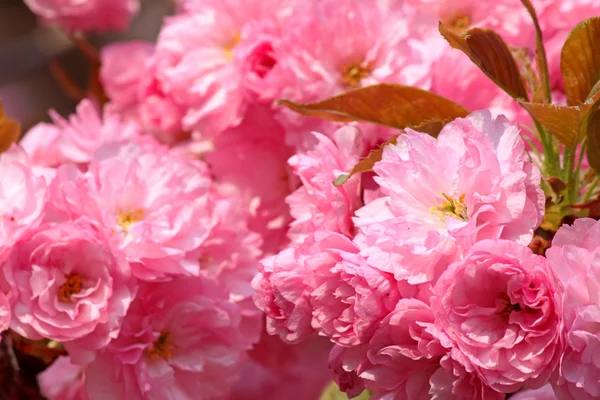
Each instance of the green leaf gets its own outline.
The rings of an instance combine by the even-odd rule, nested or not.
[[[15,121],[7,117],[4,112],[3,106],[0,100],[0,153],[1,153],[9,149],[12,144],[18,141],[21,132],[20,125]]]
[[[396,84],[379,84],[349,91],[340,95],[316,103],[298,104],[288,100],[281,100],[279,103],[305,116],[318,117],[337,122],[349,122],[353,121],[370,122],[401,129],[408,127],[420,127],[433,129],[459,117],[466,117],[470,111],[448,99],[422,89]]]
[[[319,400],[346,400],[348,399],[347,395],[339,390],[338,385],[333,381],[324,391],[321,396]],[[369,400],[372,395],[372,393],[368,391],[363,391],[359,396],[352,398],[355,400]]]
[[[511,51],[500,35],[491,29],[473,28],[461,35],[447,28],[440,21],[439,26],[439,31],[452,47],[460,50],[468,56],[488,77],[511,96],[516,99],[524,99],[528,101],[528,94],[521,74],[517,63]]]
[[[600,17],[593,17],[580,22],[570,33],[561,51],[561,67],[567,100],[567,104],[571,106],[575,106],[585,101],[591,96],[592,90],[600,78]]]
[[[518,101],[530,114],[533,118],[550,130],[555,137],[568,147],[572,148],[578,144],[588,133],[590,125],[597,112],[600,101],[600,91],[584,103],[574,106],[559,106],[550,104],[532,103],[522,101]]]

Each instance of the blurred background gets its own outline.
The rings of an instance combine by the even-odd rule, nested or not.
[[[53,108],[62,115],[71,114],[77,102],[65,94],[53,75],[49,66],[53,62],[57,63],[83,86],[87,75],[87,62],[66,36],[54,28],[38,26],[36,18],[24,4],[22,0],[0,0],[0,95],[7,115],[21,123],[24,133],[36,123],[49,120],[47,113],[48,109]],[[129,32],[118,34],[113,33],[89,36],[89,41],[97,48],[103,44],[118,40],[131,39],[154,40],[159,32],[163,17],[173,12],[170,0],[143,0],[141,12],[131,26]]]

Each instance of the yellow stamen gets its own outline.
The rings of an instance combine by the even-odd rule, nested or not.
[[[468,220],[467,209],[464,201],[465,195],[461,195],[458,199],[451,197],[444,193],[440,194],[446,199],[438,206],[431,207],[431,211],[434,215],[438,215],[441,219],[445,221],[446,217],[448,216],[465,221]]]
[[[83,279],[77,274],[72,274],[67,277],[67,281],[60,286],[58,290],[58,296],[60,301],[64,303],[72,303],[72,298],[71,300],[72,295],[80,293],[83,288]]]
[[[143,210],[139,209],[129,212],[124,212],[122,208],[119,211],[119,215],[117,218],[117,224],[121,226],[124,231],[125,231],[134,223],[138,222],[142,219],[144,214]]]
[[[226,56],[227,60],[232,60],[234,56],[233,53],[233,49],[239,44],[241,40],[241,37],[238,33],[234,34],[230,42],[225,45],[224,48],[225,58]]]
[[[356,88],[360,86],[362,79],[368,78],[373,68],[372,62],[365,66],[360,63],[355,63],[349,65],[342,68],[342,83],[346,86],[352,88]]]
[[[169,359],[172,355],[173,350],[175,346],[172,342],[171,335],[169,332],[165,332],[163,331],[153,344],[153,347],[146,352],[152,360],[155,360],[161,358],[165,360]]]
[[[457,12],[444,19],[444,25],[453,31],[457,33],[463,33],[467,31],[471,24],[471,20],[470,16]]]

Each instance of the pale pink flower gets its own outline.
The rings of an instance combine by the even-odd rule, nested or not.
[[[66,30],[73,31],[95,32],[114,31],[126,30],[132,18],[138,13],[140,6],[139,0],[24,0],[29,8],[46,22],[55,23]]]
[[[442,345],[450,349],[453,359],[462,364],[467,372],[474,373],[488,386],[503,393],[512,393],[523,387],[538,388],[547,382],[559,361],[562,350],[560,297],[557,291],[557,283],[544,257],[534,255],[528,247],[506,240],[484,240],[474,245],[462,260],[451,265],[438,280],[435,286],[431,304]]]
[[[440,367],[431,377],[429,383],[431,385],[429,392],[431,400],[504,400],[506,395],[493,389],[480,379],[476,374],[468,372],[463,365],[452,358],[449,353],[440,360]]]
[[[528,159],[518,129],[501,116],[493,120],[489,111],[480,111],[462,119],[457,119],[446,126],[435,140],[429,135],[409,130],[398,138],[397,144],[385,146],[382,160],[375,164],[376,180],[385,196],[375,200],[356,212],[355,224],[360,229],[356,240],[369,264],[388,272],[394,273],[397,279],[405,279],[412,283],[420,283],[435,280],[453,258],[479,240],[497,238],[514,240],[522,244],[528,244],[536,227],[541,223],[544,210],[544,195],[539,186],[540,172]]]
[[[46,180],[35,172],[26,153],[17,145],[13,145],[10,149],[0,155],[0,250],[4,246],[9,246],[16,241],[18,237],[28,230],[36,228],[42,221],[45,215],[45,208],[48,197]]]
[[[534,50],[534,27],[530,16],[519,0],[502,0],[491,2],[484,2],[473,0],[460,1],[454,0],[408,0],[407,4],[412,7],[416,7],[423,12],[433,14],[437,20],[441,21],[448,27],[461,33],[472,27],[490,28],[498,32],[512,47],[523,47]],[[437,29],[437,25],[432,25],[431,29]]]
[[[86,369],[86,387],[90,400],[101,399],[129,400],[154,399],[220,399],[226,396],[237,375],[238,368],[244,360],[251,343],[242,331],[239,307],[229,302],[228,293],[212,281],[202,278],[180,278],[167,283],[147,283],[143,284],[125,319],[119,336]]]
[[[355,346],[369,341],[381,320],[393,309],[400,296],[397,284],[392,275],[381,271],[367,265],[358,253],[358,249],[349,238],[337,233],[329,232],[317,232],[314,237],[315,244],[310,249],[310,255],[304,263],[310,275],[307,280],[311,289],[310,300],[312,310],[312,326],[319,334],[329,337],[332,342],[345,346]]]
[[[422,32],[423,23],[437,23],[434,18],[426,20],[401,6],[399,2],[393,5],[382,2],[368,2],[352,0],[323,0],[307,3],[295,13],[283,35],[278,50],[278,73],[287,83],[279,97],[303,103],[321,100],[355,88],[385,82],[391,82],[427,88],[430,82],[429,68],[434,58],[429,53],[430,48],[426,45],[433,36],[433,29]],[[280,118],[286,124],[289,143],[297,144],[303,141],[302,137],[311,131],[326,132],[330,123],[307,119],[282,108]],[[437,45],[440,48],[439,34],[435,33]]]
[[[116,109],[122,112],[132,111],[135,107],[139,106],[141,86],[141,83],[146,72],[146,65],[154,51],[154,44],[146,41],[137,40],[128,42],[112,43],[102,47],[100,54],[101,62],[100,77],[104,91]]]
[[[275,253],[287,243],[286,233],[290,219],[289,212],[285,199],[294,188],[295,180],[289,170],[287,159],[294,153],[283,141],[284,132],[281,126],[273,117],[270,109],[262,106],[253,106],[244,120],[239,126],[227,130],[213,141],[213,150],[205,155],[204,159],[209,165],[215,180],[219,185],[221,191],[231,197],[241,198],[248,213],[247,220],[250,229],[261,234],[264,242],[263,249],[266,253]]]
[[[577,219],[572,226],[563,225],[554,237],[551,248],[546,251],[550,265],[564,287],[562,310],[563,314],[566,348],[561,361],[560,376],[555,388],[559,398],[570,399],[592,399],[600,396],[600,384],[597,377],[600,372],[600,367],[597,361],[600,354],[600,332],[598,328],[600,320],[600,260],[597,254],[600,247],[600,223],[592,219]]]
[[[156,49],[156,76],[166,94],[184,107],[183,127],[201,137],[220,135],[222,130],[240,123],[244,114],[247,103],[241,83],[245,64],[240,58],[252,57],[246,46],[240,46],[244,51],[238,54],[238,47],[244,40],[257,41],[257,37],[249,33],[255,24],[265,19],[276,21],[277,16],[288,10],[290,6],[287,2],[256,0],[247,1],[233,0],[203,2],[197,7],[186,8],[188,11],[167,19],[158,38]],[[265,75],[270,67],[274,65],[274,61],[262,63],[261,74]]]
[[[254,301],[257,307],[266,314],[266,324],[267,332],[272,335],[278,335],[283,340],[289,343],[299,343],[308,338],[313,332],[311,325],[312,311],[309,300],[309,288],[305,282],[308,273],[303,261],[309,256],[295,247],[288,247],[275,255],[261,260],[259,264],[259,272],[253,280],[252,285],[255,290]]]
[[[528,113],[511,97],[498,86],[488,77],[462,52],[448,47],[431,67],[432,80],[431,91],[449,99],[472,111],[486,109],[490,110],[493,116],[503,115],[510,121],[519,125],[532,126],[532,120]],[[447,65],[452,65],[456,67],[449,69]],[[528,133],[525,129],[521,133]]]
[[[105,230],[113,245],[123,251],[132,266],[134,276],[145,280],[164,279],[177,274],[198,275],[200,267],[196,260],[189,261],[185,260],[186,253],[198,248],[209,233],[214,223],[211,209],[210,180],[206,166],[201,161],[194,161],[169,152],[156,144],[147,143],[146,147],[137,143],[121,144],[112,143],[100,149],[89,166],[88,171],[84,173],[69,165],[62,166],[57,172],[57,176],[52,185],[53,204],[68,220],[84,216],[100,229]]]
[[[329,356],[329,367],[333,376],[333,379],[336,383],[341,391],[345,393],[350,398],[354,398],[364,391],[365,387],[365,383],[363,379],[359,377],[355,368],[346,366],[346,353],[350,352],[349,348],[342,347],[336,344],[331,350]]]
[[[72,356],[80,348],[92,351],[100,349],[118,334],[121,321],[136,293],[136,285],[130,278],[130,270],[122,255],[114,252],[100,232],[84,221],[66,224],[43,225],[24,236],[3,254],[3,278],[5,289],[10,289],[9,299],[13,308],[12,330],[30,339],[36,340],[46,338],[63,342],[68,350],[73,344]],[[83,353],[82,358],[88,357]]]
[[[395,308],[381,323],[368,345],[365,359],[358,368],[359,374],[365,381],[366,388],[374,391],[374,399],[408,399],[417,400],[427,398],[430,386],[429,379],[439,367],[440,359],[447,351],[429,331],[433,325],[434,317],[430,308],[427,304],[415,299],[401,299],[397,303]]]
[[[360,132],[357,128],[349,126],[341,128],[333,134],[335,142],[321,134],[314,134],[318,142],[315,148],[305,153],[299,153],[290,158],[288,162],[302,182],[302,186],[286,198],[286,202],[290,205],[290,212],[294,220],[290,225],[288,235],[293,243],[301,243],[316,231],[321,229],[341,233],[349,237],[353,237],[354,229],[351,218],[355,210],[362,205],[360,194],[360,175],[352,176],[344,185],[336,187],[333,182],[339,175],[348,173],[358,161],[362,151]]]
[[[230,198],[220,198],[215,201],[213,212],[215,224],[207,237],[199,248],[187,254],[186,259],[190,262],[198,262],[200,275],[220,282],[230,292],[230,301],[240,307],[245,334],[254,341],[258,340],[263,327],[263,315],[256,307],[252,299],[254,292],[250,283],[258,271],[258,260],[262,254],[260,248],[262,241],[259,234],[250,231],[246,224],[246,212],[241,203]]]
[[[49,112],[54,124],[42,123],[33,128],[23,139],[22,146],[36,165],[51,167],[67,162],[78,163],[88,163],[96,150],[104,144],[112,141],[131,140],[137,138],[141,135],[141,129],[135,122],[122,120],[110,107],[105,107],[103,113],[91,100],[85,99],[77,107],[76,113],[66,120],[53,110]]]
[[[68,356],[60,356],[46,369],[38,375],[38,381],[42,395],[49,400],[89,400],[85,388],[85,367],[73,364]]]

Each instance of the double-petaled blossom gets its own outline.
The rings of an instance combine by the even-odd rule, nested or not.
[[[185,259],[187,252],[197,249],[209,233],[214,223],[212,212],[213,202],[209,192],[211,184],[206,166],[201,162],[181,157],[156,144],[146,146],[134,143],[123,144],[113,143],[99,149],[86,172],[82,172],[71,165],[65,165],[57,170],[57,175],[52,184],[52,198],[54,207],[63,214],[63,218],[73,220],[84,216],[109,236],[112,245],[122,251],[131,265],[133,275],[144,280],[164,279],[177,274],[198,275],[200,267],[197,261]]]
[[[475,374],[488,387],[503,393],[512,393],[524,387],[538,388],[546,383],[557,366],[563,349],[560,329],[562,321],[559,286],[545,258],[534,254],[528,247],[507,240],[484,240],[474,245],[466,254],[462,260],[453,264],[444,272],[435,285],[431,304],[440,342],[450,349],[451,358],[461,364],[467,372]]]
[[[485,239],[510,239],[522,244],[528,244],[535,228],[541,223],[544,207],[544,196],[539,186],[540,172],[528,159],[518,129],[501,116],[493,120],[489,111],[482,111],[452,122],[442,130],[437,138],[407,129],[405,134],[398,137],[397,144],[384,147],[382,160],[374,165],[375,179],[385,196],[378,198],[356,212],[355,224],[359,227],[356,241],[370,264],[412,284],[434,281],[450,262],[478,241]]]
[[[87,368],[85,382],[89,400],[112,398],[132,400],[151,399],[223,399],[236,379],[238,370],[252,344],[244,332],[239,308],[230,302],[228,292],[209,279],[184,277],[165,283],[144,283],[123,322],[119,336],[105,348]]]
[[[596,360],[600,355],[600,332],[599,328],[600,316],[600,259],[597,252],[600,247],[600,224],[596,221],[588,218],[576,220],[572,226],[563,225],[554,237],[551,248],[547,250],[547,256],[551,267],[564,287],[562,308],[566,346],[561,362],[559,380],[553,385],[560,399],[592,399],[600,396],[600,384],[596,378],[600,372],[600,366]]]
[[[37,340],[45,338],[65,343],[71,354],[84,362],[90,359],[90,353],[104,347],[118,334],[121,322],[136,294],[137,283],[131,279],[129,266],[122,255],[112,249],[102,233],[83,220],[72,223],[40,226],[24,235],[12,246],[2,253],[3,266],[2,277],[3,290],[9,293],[9,300],[13,310],[11,329],[30,339]]]

